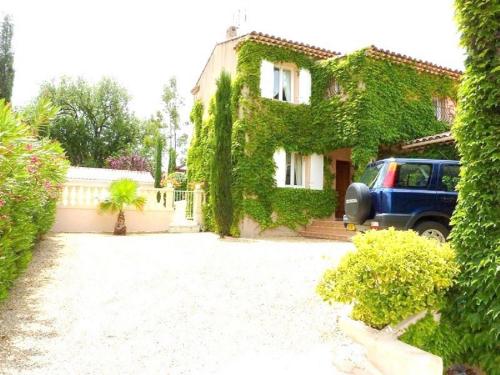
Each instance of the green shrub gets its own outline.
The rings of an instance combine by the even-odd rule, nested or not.
[[[173,187],[177,190],[187,190],[187,177],[185,173],[181,172],[174,172],[169,174],[165,177],[164,178],[161,183],[161,186],[165,186],[169,183],[171,183]]]
[[[25,117],[14,113],[4,101],[0,101],[0,300],[7,296],[7,292],[13,281],[27,264],[31,258],[31,252],[37,238],[49,230],[54,220],[57,200],[66,174],[67,162],[59,144],[45,139],[40,140],[32,136],[38,132],[38,127],[45,125],[51,118],[50,113],[55,113],[54,108],[48,105],[37,105],[35,113]]]
[[[417,347],[425,351],[430,352],[443,358],[445,366],[450,365],[452,356],[460,346],[460,342],[462,339],[457,333],[453,326],[445,320],[436,321],[432,314],[427,314],[425,317],[409,327],[399,339],[404,342]]]
[[[347,254],[336,269],[327,270],[317,289],[322,299],[331,302],[353,303],[352,317],[378,329],[388,325],[394,325],[411,316],[422,311],[440,309],[446,291],[453,283],[453,278],[458,272],[454,253],[448,244],[441,245],[436,241],[421,237],[412,231],[397,231],[392,228],[382,231],[371,231],[355,236],[353,241],[358,251]]]

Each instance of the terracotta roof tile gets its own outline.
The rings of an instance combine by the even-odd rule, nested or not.
[[[463,73],[461,71],[448,68],[426,61],[425,61],[401,54],[387,50],[381,49],[373,45],[366,49],[366,54],[371,57],[376,59],[380,59],[389,60],[401,64],[407,64],[413,66],[416,70],[421,71],[428,73],[440,75],[446,75],[454,79],[459,79]]]
[[[433,144],[450,144],[454,143],[454,139],[450,131],[445,132],[415,139],[407,142],[401,145],[402,150],[418,149],[423,148],[426,146]]]
[[[300,52],[317,59],[325,59],[334,57],[340,55],[340,53],[311,45],[290,40],[258,32],[253,31],[241,37],[241,41],[237,44],[236,49],[245,41],[249,40],[264,44],[287,48]]]

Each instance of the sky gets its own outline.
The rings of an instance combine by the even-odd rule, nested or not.
[[[35,97],[42,83],[63,76],[82,77],[94,83],[104,76],[112,77],[127,89],[131,97],[130,107],[140,117],[148,117],[160,109],[162,88],[171,76],[177,76],[179,89],[186,102],[183,114],[185,121],[192,102],[191,91],[216,42],[224,41],[226,29],[237,21],[237,13],[246,14],[246,24],[240,16],[241,32],[255,30],[344,53],[371,45],[405,54],[456,69],[463,69],[464,54],[459,44],[459,36],[454,19],[453,0],[309,0],[305,1],[247,0],[180,1],[154,0],[131,1],[127,0],[0,0],[0,16],[11,14],[14,25],[13,39],[15,78],[12,101],[15,106],[25,105]]]

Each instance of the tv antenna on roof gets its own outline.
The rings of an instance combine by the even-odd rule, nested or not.
[[[246,9],[238,9],[233,15],[233,25],[237,27],[241,33],[242,29],[244,32],[246,28],[247,18],[247,14]]]

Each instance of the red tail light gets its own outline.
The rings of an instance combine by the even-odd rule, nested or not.
[[[397,164],[398,163],[394,162],[389,163],[389,164],[387,172],[383,182],[383,187],[387,188],[391,188],[395,186],[396,180],[397,168]]]

